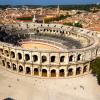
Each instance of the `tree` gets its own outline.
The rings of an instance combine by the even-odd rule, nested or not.
[[[92,70],[92,74],[96,76],[97,78],[98,83],[100,86],[100,58],[96,58],[95,60],[91,61],[90,66]]]
[[[83,27],[81,23],[77,22],[77,23],[68,22],[70,23],[63,23],[63,25],[66,25],[78,27],[82,28]]]

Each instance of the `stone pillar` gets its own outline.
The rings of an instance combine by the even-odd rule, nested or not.
[[[81,66],[81,70],[80,74],[82,75],[83,73],[83,69],[84,65]]]
[[[59,69],[56,69],[56,77],[59,77]]]
[[[67,67],[64,71],[65,75],[63,76],[67,77],[67,73],[68,75]]]
[[[47,70],[47,77],[50,77],[50,70]]]
[[[42,77],[42,70],[41,66],[38,67],[39,73],[39,77]]]
[[[73,62],[77,62],[77,54],[75,54],[73,60]]]
[[[73,68],[73,76],[77,76],[76,75],[76,66],[74,66],[75,68]]]
[[[30,67],[31,71],[31,77],[33,75],[33,71],[32,67]]]
[[[48,68],[47,77],[51,77],[50,65],[49,67],[48,65]]]
[[[23,73],[25,76],[26,72],[26,68],[27,67],[23,66]]]
[[[90,70],[89,71],[90,67],[90,62],[88,62],[87,71],[88,74]]]
[[[19,73],[19,68],[17,63],[16,62],[17,73]]]

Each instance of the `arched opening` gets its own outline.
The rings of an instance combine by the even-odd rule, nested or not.
[[[64,60],[65,56],[61,56],[60,58],[60,62],[64,62]]]
[[[42,75],[43,77],[47,77],[47,70],[46,69],[42,69]]]
[[[83,73],[87,72],[87,66],[88,65],[84,66],[83,71]]]
[[[30,58],[29,54],[25,54],[25,59],[26,61],[30,60]]]
[[[23,72],[23,67],[21,66],[19,66],[19,72]]]
[[[73,55],[72,55],[70,56],[69,57],[69,62],[73,61]]]
[[[17,69],[16,68],[16,64],[12,64],[13,70],[16,71]]]
[[[0,54],[3,54],[3,49],[0,48]]]
[[[79,67],[77,68],[76,69],[76,75],[79,75],[81,72],[81,68]]]
[[[2,65],[5,66],[5,60],[2,60]]]
[[[68,70],[68,76],[72,76],[73,74],[73,69],[71,68],[69,69]]]
[[[11,58],[15,58],[15,54],[12,50],[11,53]]]
[[[18,53],[18,60],[21,60],[22,58],[22,54],[20,53]]]
[[[56,70],[52,69],[54,70],[51,70],[51,77],[56,77]]]
[[[46,62],[47,61],[47,57],[46,56],[42,56],[42,63]]]
[[[55,56],[51,56],[51,62],[55,62]]]
[[[26,67],[26,74],[31,74],[31,70],[30,67]]]
[[[60,69],[59,71],[59,75],[60,77],[64,77],[64,69]]]
[[[80,61],[81,59],[81,55],[80,53],[77,57],[77,61]]]
[[[4,99],[2,100],[16,100],[14,98],[8,97]]]
[[[44,33],[46,31],[44,28]]]
[[[39,30],[37,28],[36,32],[39,33]]]
[[[11,62],[7,62],[7,68],[11,68],[10,63]]]
[[[5,50],[5,55],[8,56],[9,56],[9,54],[8,50]]]
[[[34,68],[34,75],[38,76],[39,75],[39,71],[38,68]]]
[[[37,55],[33,55],[33,60],[34,62],[38,61],[38,56]]]
[[[55,30],[52,31],[55,32]]]

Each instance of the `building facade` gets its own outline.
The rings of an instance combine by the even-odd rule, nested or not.
[[[64,36],[64,39],[70,37],[74,39],[79,41],[81,43],[81,47],[79,48],[74,47],[70,48],[70,43],[68,44],[68,48],[64,48],[64,49],[60,51],[50,50],[49,51],[47,50],[26,49],[21,47],[21,46],[14,45],[13,43],[9,43],[5,41],[1,41],[0,44],[0,63],[2,67],[9,71],[11,71],[19,74],[42,78],[42,77],[51,78],[61,78],[74,77],[84,75],[89,73],[91,69],[90,66],[90,62],[95,59],[95,58],[100,56],[100,51],[99,40],[97,34],[97,32],[95,32],[80,28],[66,26],[58,24],[48,24],[30,23],[19,23],[17,24],[1,26],[1,31],[5,31],[6,33],[14,36],[15,35],[21,38],[21,41],[32,40],[42,40],[39,38],[40,39],[36,39],[38,38],[33,36],[35,33],[36,37],[38,34],[44,35],[53,36],[53,37],[58,36],[58,38],[62,37],[63,38]],[[64,46],[65,45],[60,45],[59,39],[58,41],[55,41],[51,40],[47,39],[51,42],[45,41],[54,45],[58,42],[58,43],[56,46],[63,48]],[[30,38],[25,38],[25,37],[29,37]]]

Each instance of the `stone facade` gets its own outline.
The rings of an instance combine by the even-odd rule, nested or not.
[[[90,61],[94,59],[99,56],[100,56],[100,49],[98,35],[97,37],[96,32],[94,32],[84,29],[66,26],[53,24],[47,24],[29,23],[17,23],[19,24],[3,26],[1,30],[5,30],[8,33],[15,34],[19,35],[25,31],[22,30],[26,30],[24,34],[28,34],[32,40],[32,34],[36,33],[37,35],[38,33],[38,32],[42,34],[54,35],[68,37],[72,37],[76,39],[79,39],[81,43],[82,41],[85,43],[82,48],[78,49],[70,48],[63,51],[58,52],[56,51],[34,50],[30,50],[24,49],[18,46],[14,46],[11,44],[0,42],[0,63],[3,67],[4,68],[10,71],[12,71],[19,74],[32,76],[37,77],[45,77],[49,78],[56,77],[62,78],[73,77],[82,75],[87,74],[90,72]],[[15,29],[18,31],[13,31],[11,30]],[[28,29],[28,33],[27,31]]]

